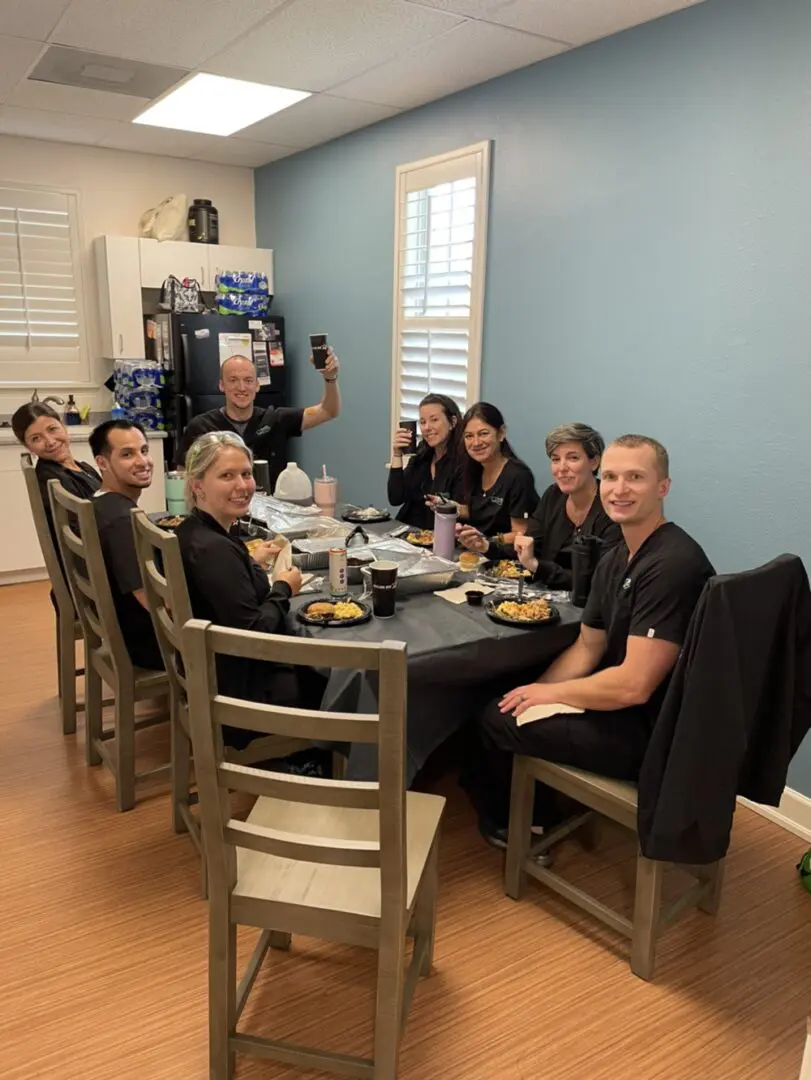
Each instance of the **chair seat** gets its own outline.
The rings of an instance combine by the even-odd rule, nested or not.
[[[381,916],[380,873],[378,869],[338,866],[300,862],[245,849],[238,849],[238,880],[232,895],[234,900],[265,901],[376,919]],[[375,811],[301,804],[263,797],[257,800],[247,822],[283,831],[339,839],[374,841],[378,839],[378,816]],[[406,792],[407,836],[407,907],[410,912],[433,843],[437,834],[445,802],[443,797],[417,792]]]
[[[154,692],[156,697],[169,692],[169,680],[166,672],[161,670],[145,669],[133,665],[134,683],[138,699],[150,696],[150,692]],[[94,663],[102,678],[111,688],[115,688],[116,684],[115,674],[110,653],[106,647],[94,649],[93,656]]]
[[[613,779],[576,768],[555,764],[542,759],[526,758],[530,773],[542,781],[548,782],[557,789],[576,798],[583,797],[583,801],[587,801],[585,796],[590,795],[604,801],[622,811],[636,814],[638,803],[638,792],[635,783]]]

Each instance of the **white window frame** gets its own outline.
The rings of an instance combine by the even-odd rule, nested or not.
[[[0,347],[0,389],[85,387],[96,386],[91,377],[88,337],[88,325],[83,268],[85,251],[81,193],[74,189],[2,179],[0,173],[0,188],[11,191],[61,195],[67,198],[78,328],[78,357],[60,359],[56,349],[41,345],[30,348]]]
[[[441,155],[398,166],[396,172],[395,196],[394,279],[392,343],[391,438],[399,425],[402,369],[400,344],[404,330],[435,329],[468,331],[468,358],[466,403],[468,407],[479,400],[480,390],[490,178],[491,141],[486,140]],[[475,174],[477,187],[470,313],[468,317],[433,316],[404,318],[401,300],[402,284],[402,239],[403,221],[408,193],[462,178]],[[460,167],[470,157],[474,158],[473,171],[460,171]]]

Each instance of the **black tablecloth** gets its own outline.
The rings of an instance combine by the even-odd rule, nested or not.
[[[561,614],[561,622],[534,629],[517,629],[492,621],[481,608],[451,604],[430,592],[397,599],[395,617],[346,628],[324,629],[304,625],[295,620],[297,632],[307,636],[371,642],[402,640],[408,645],[407,784],[411,783],[429,755],[466,721],[472,720],[487,700],[487,684],[508,674],[534,679],[548,663],[577,637],[581,612],[568,604],[556,604]],[[350,673],[333,671],[324,698],[324,709],[377,712],[376,685],[359,672]],[[376,746],[352,745],[346,777],[355,780],[375,780],[377,775]],[[314,598],[298,597],[292,605],[294,611]]]

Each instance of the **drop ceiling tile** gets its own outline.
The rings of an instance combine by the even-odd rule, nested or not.
[[[411,108],[550,57],[564,50],[566,46],[539,37],[484,23],[469,21],[425,45],[335,88],[335,94],[405,108]]]
[[[492,20],[503,25],[578,45],[617,33],[628,28],[693,5],[704,0],[509,0],[491,16]]]
[[[24,80],[9,99],[12,105],[113,120],[130,121],[144,110],[149,103],[149,99],[30,80]]]
[[[16,86],[27,74],[36,61],[44,46],[37,42],[8,36],[0,35],[0,102],[9,100]]]
[[[203,151],[195,154],[193,159],[234,166],[242,166],[254,168],[296,153],[296,148],[242,139],[235,136],[231,136],[225,139],[212,139],[211,145]]]
[[[73,0],[52,35],[51,41],[126,58],[193,68],[263,19],[285,0],[241,0],[226,5],[220,0],[138,0]]]
[[[116,123],[100,144],[104,147],[128,151],[186,158],[205,151],[211,144],[214,136],[143,125]]]
[[[2,0],[2,31],[8,35],[31,39],[42,42],[46,41],[71,0]]]
[[[90,117],[85,117],[50,111],[22,108],[6,105],[0,116],[0,134],[12,135],[49,140],[93,145],[99,143],[116,125],[116,121]]]
[[[325,90],[391,57],[422,44],[460,23],[460,16],[415,5],[403,0],[296,0],[272,16],[260,29],[207,61],[205,69],[217,74],[310,91]]]
[[[475,18],[489,18],[499,8],[505,5],[510,0],[409,0],[409,2]]]
[[[398,109],[355,100],[349,100],[322,94],[317,94],[244,130],[239,134],[252,139],[294,147],[301,149],[308,148],[387,118],[397,113]]]

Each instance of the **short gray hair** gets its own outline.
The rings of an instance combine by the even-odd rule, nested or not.
[[[241,360],[251,364],[255,371],[255,365],[252,359],[242,354],[234,354],[227,357],[220,365],[220,380],[223,381],[224,370],[227,364],[233,360]]]
[[[234,432],[224,431],[215,431],[202,435],[194,441],[187,453],[185,460],[185,497],[188,509],[196,507],[196,500],[192,488],[193,481],[201,480],[223,451],[229,448],[235,448],[243,451],[251,465],[253,464],[252,452],[239,435]]]
[[[601,458],[605,447],[605,441],[599,432],[589,425],[578,422],[573,422],[555,427],[547,435],[545,445],[547,455],[550,459],[554,452],[562,445],[573,442],[581,444],[588,459]]]

